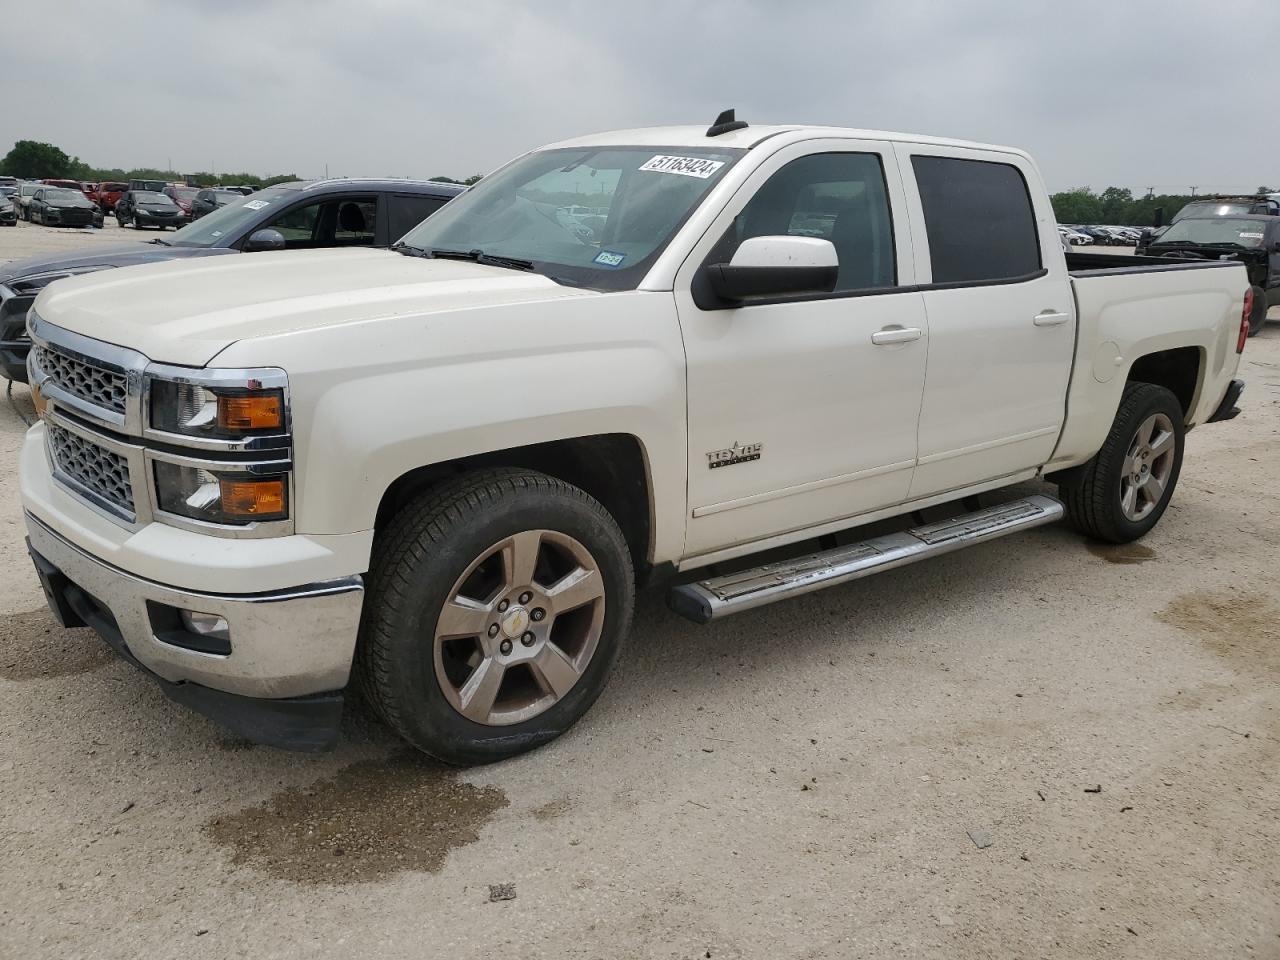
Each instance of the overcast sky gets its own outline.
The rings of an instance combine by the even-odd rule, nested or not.
[[[605,129],[668,123],[709,123],[724,106],[751,122],[809,122],[926,133],[1022,146],[1036,155],[1051,190],[1114,184],[1166,192],[1280,185],[1280,123],[1275,116],[1275,73],[1268,45],[1280,38],[1280,0],[1221,0],[1217,3],[1137,0],[919,0],[755,0],[467,2],[420,0],[116,0],[94,13],[52,12],[46,0],[3,0],[10,41],[0,62],[0,156],[17,138],[49,141],[94,165],[272,173],[420,176],[483,173],[538,143]]]

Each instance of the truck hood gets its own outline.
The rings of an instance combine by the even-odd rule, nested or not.
[[[137,350],[155,361],[201,367],[233,342],[392,316],[418,315],[530,301],[598,295],[590,291],[562,286],[539,274],[460,261],[422,259],[384,250],[359,249],[256,253],[251,256],[203,258],[103,271],[58,281],[40,294],[33,309],[46,322],[82,335]]]
[[[47,254],[0,265],[0,284],[17,283],[27,277],[35,277],[66,270],[103,267],[119,267],[206,255],[236,253],[236,250],[219,248],[175,247],[145,242],[137,242],[120,245],[113,245],[100,248],[90,247],[64,254]]]

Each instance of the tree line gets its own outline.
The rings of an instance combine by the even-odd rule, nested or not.
[[[1135,198],[1130,189],[1112,186],[1098,193],[1087,187],[1081,187],[1051,195],[1051,199],[1057,222],[1065,224],[1091,224],[1137,226],[1153,226],[1157,208],[1163,208],[1165,223],[1184,205],[1198,198],[1190,194],[1153,194]],[[1274,192],[1272,188],[1259,186],[1256,192],[1260,194]]]
[[[27,179],[69,179],[91,182],[117,181],[126,182],[132,179],[144,179],[181,182],[190,175],[198,184],[249,185],[269,186],[278,183],[303,179],[292,173],[264,176],[247,172],[227,173],[198,172],[188,173],[150,168],[97,168],[51,144],[30,140],[20,140],[0,161],[0,174]],[[436,175],[431,180],[469,185],[478,181],[482,175],[476,174],[461,180]]]

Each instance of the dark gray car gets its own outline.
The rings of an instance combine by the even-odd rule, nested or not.
[[[219,208],[164,238],[66,254],[37,257],[0,266],[0,373],[11,379],[26,383],[26,358],[30,345],[26,332],[26,315],[38,292],[51,282],[68,276],[105,269],[194,257],[261,251],[353,246],[387,247],[464,189],[459,185],[429,181],[343,179],[279,184]]]

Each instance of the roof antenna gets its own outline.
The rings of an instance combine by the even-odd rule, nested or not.
[[[748,122],[735,120],[735,110],[731,108],[720,113],[713,124],[706,131],[706,137],[714,137],[748,127]]]

